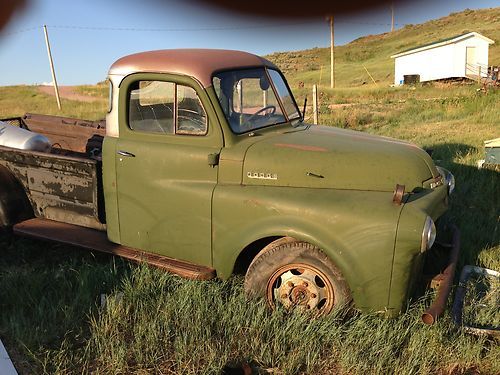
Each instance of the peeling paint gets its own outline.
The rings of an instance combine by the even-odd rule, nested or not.
[[[16,150],[0,146],[0,165],[6,167],[23,186],[27,196],[32,206],[35,216],[98,229],[102,229],[103,225],[99,220],[98,211],[97,161],[80,157],[57,155],[21,150]]]

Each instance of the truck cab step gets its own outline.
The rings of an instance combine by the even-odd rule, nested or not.
[[[208,280],[216,277],[216,271],[209,267],[201,266],[187,262],[132,248],[113,243],[109,241],[105,232],[70,224],[39,218],[34,218],[19,223],[13,226],[13,233],[20,236],[56,242],[83,248],[90,250],[94,250],[120,256],[138,263],[143,262],[154,266],[188,279],[204,280]]]

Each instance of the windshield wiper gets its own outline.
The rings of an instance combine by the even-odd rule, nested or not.
[[[306,108],[307,102],[307,96],[306,94],[304,101],[303,109],[302,114],[301,122],[303,122],[305,119]]]

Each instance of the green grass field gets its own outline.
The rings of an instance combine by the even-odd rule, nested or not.
[[[487,337],[475,337],[454,326],[448,309],[433,327],[420,324],[420,315],[431,296],[413,302],[405,313],[390,321],[374,314],[345,315],[341,311],[314,321],[300,314],[270,313],[262,301],[249,301],[244,296],[241,276],[227,281],[194,282],[142,265],[132,264],[119,258],[60,245],[0,235],[0,335],[21,374],[153,374],[221,374],[224,367],[248,362],[257,374],[500,374],[500,345]],[[464,264],[474,264],[500,271],[500,174],[492,169],[477,169],[477,161],[484,158],[483,140],[500,137],[500,91],[480,92],[475,84],[459,86],[434,85],[394,88],[381,84],[331,90],[320,88],[320,123],[409,140],[421,146],[434,149],[436,163],[450,169],[457,179],[457,188],[451,200],[450,216],[461,229],[462,243],[459,271]],[[21,115],[27,112],[58,114],[54,98],[40,93],[32,86],[0,87],[0,118]],[[107,92],[103,87],[84,86],[77,91],[101,98],[98,102],[86,103],[63,100],[63,115],[99,119],[105,116]],[[496,283],[484,303],[489,310],[476,319],[488,319],[490,324],[500,326],[499,306],[500,290]],[[314,78],[297,92],[298,103],[308,94]],[[290,77],[292,83],[305,80],[299,73]],[[362,53],[354,42],[350,54]],[[432,23],[438,31],[440,24],[438,19]]]
[[[269,373],[294,374],[341,373],[470,374],[474,373],[495,374],[500,372],[500,347],[490,340],[471,336],[454,327],[447,311],[434,327],[426,327],[418,321],[425,301],[416,301],[404,315],[392,320],[385,320],[375,315],[343,316],[339,314],[311,321],[303,316],[269,312],[261,302],[246,301],[242,291],[242,279],[237,277],[227,282],[200,282],[186,281],[158,270],[129,263],[118,258],[47,243],[2,236],[0,266],[0,336],[6,343],[22,373],[149,373],[218,374],[224,366],[244,362]],[[500,180],[498,172],[476,168],[477,161],[483,157],[482,141],[499,136],[500,92],[480,93],[473,84],[465,87],[365,88],[324,91],[320,119],[325,123],[409,140],[434,149],[434,158],[456,175],[457,183],[450,214],[462,231],[462,251],[460,264],[476,264],[500,271]],[[2,116],[19,115],[29,110],[54,113],[54,98],[37,93],[33,87],[0,88]],[[104,116],[105,106],[85,110],[82,103],[64,101],[65,114],[97,119]],[[15,110],[8,109],[4,98],[10,96]],[[101,293],[108,296],[106,305],[101,307]],[[500,325],[498,314],[493,314],[494,324]],[[343,106],[330,108],[329,103],[339,103]],[[493,302],[500,298],[498,287]]]

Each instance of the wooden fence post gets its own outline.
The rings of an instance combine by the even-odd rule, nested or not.
[[[318,124],[318,109],[319,111],[318,104],[317,86],[315,83],[313,86],[313,95],[312,93],[313,99],[313,122],[314,124]]]

